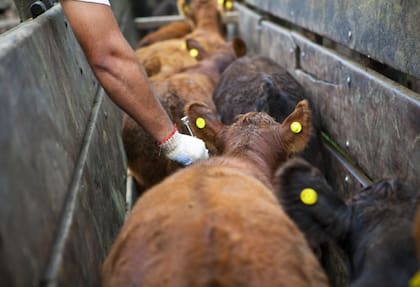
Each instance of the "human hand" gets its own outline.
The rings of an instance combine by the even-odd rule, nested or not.
[[[167,158],[185,166],[189,165],[198,160],[205,159],[209,158],[208,151],[205,146],[204,142],[202,140],[192,136],[186,135],[180,133],[176,130],[172,136],[159,146]]]

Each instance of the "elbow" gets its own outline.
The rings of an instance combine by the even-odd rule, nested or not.
[[[112,73],[113,69],[113,67],[118,60],[118,57],[111,51],[103,51],[105,52],[97,53],[88,59],[89,63],[93,70],[95,74],[106,73]]]
[[[97,73],[118,71],[119,70],[128,64],[133,63],[137,63],[138,60],[134,51],[128,43],[118,35],[119,36],[111,36],[106,39],[102,39],[95,45],[91,45],[89,49],[85,50],[87,59],[94,72]]]
[[[131,68],[128,67],[138,66],[139,62],[133,50],[131,49],[108,49],[90,57],[89,63],[94,73],[97,77],[100,82],[101,78],[105,75],[110,75],[114,77],[119,78],[119,74],[126,70]]]
[[[87,51],[86,54],[87,60],[92,69],[96,76],[97,75],[103,73],[107,73],[112,71],[112,63],[115,62],[114,56],[114,52],[110,49],[104,48],[106,49],[96,49],[93,51]]]

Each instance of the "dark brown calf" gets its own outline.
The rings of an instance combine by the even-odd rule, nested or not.
[[[187,110],[190,121],[194,122],[199,118],[205,122],[201,129],[194,128],[195,132],[208,141],[213,141],[223,151],[223,155],[193,165],[177,172],[146,192],[138,201],[115,242],[103,266],[102,281],[104,287],[129,286],[196,286],[231,286],[298,287],[327,286],[327,279],[301,233],[280,207],[270,189],[272,176],[276,166],[291,155],[303,149],[308,140],[311,129],[310,111],[306,102],[300,102],[293,113],[280,125],[265,113],[252,113],[240,116],[232,126],[225,126],[217,120],[214,112],[203,104],[191,104]],[[303,129],[301,133],[295,134],[290,131],[290,123],[301,122]]]
[[[337,192],[333,191],[321,174],[313,167],[303,160],[293,159],[284,165],[276,174],[278,196],[287,212],[294,220],[305,234],[309,242],[317,244],[333,240],[341,246],[350,259],[350,279],[352,287],[366,287],[370,286],[393,287],[407,287],[410,280],[419,267],[412,230],[415,210],[418,203],[418,192],[396,180],[386,180],[378,182],[362,190],[347,203],[340,198]],[[314,205],[305,205],[300,199],[301,191],[308,187],[314,189],[319,197]]]
[[[245,43],[239,39],[234,39],[230,44],[226,43],[202,61],[196,66],[184,70],[179,73],[165,74],[160,74],[153,77],[150,80],[156,94],[173,121],[177,124],[178,128],[185,133],[187,130],[182,130],[183,126],[181,119],[184,115],[184,108],[187,103],[193,101],[200,101],[204,102],[214,110],[214,105],[212,101],[212,93],[221,73],[238,56],[242,56],[246,51]],[[168,160],[161,155],[156,142],[135,122],[127,116],[125,116],[123,126],[123,140],[128,162],[128,166],[131,172],[142,189],[146,189],[155,184],[174,171],[180,166]]]
[[[298,102],[306,98],[304,90],[301,86],[285,69],[269,58],[262,56],[247,56],[237,60],[228,67],[223,73],[214,93],[213,98],[218,112],[221,116],[222,121],[227,124],[231,123],[236,115],[252,111],[264,111],[271,115],[277,121],[281,122],[293,109]],[[303,153],[303,157],[323,171],[323,151],[318,120],[318,116],[314,114],[313,119],[314,131],[311,137],[310,143]]]

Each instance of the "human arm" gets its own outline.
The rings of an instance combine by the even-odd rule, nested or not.
[[[174,127],[172,122],[158,100],[154,95],[143,68],[139,62],[133,50],[125,39],[120,30],[110,7],[106,5],[69,0],[61,0],[62,8],[85,55],[96,77],[112,100],[128,114],[154,138],[160,143],[164,142],[170,134],[174,134],[177,139],[174,143],[176,149],[181,147],[184,157],[190,157],[192,161],[206,157],[204,144],[199,139],[174,133]],[[173,153],[164,153],[172,160],[176,159]],[[177,161],[183,164],[189,161]]]

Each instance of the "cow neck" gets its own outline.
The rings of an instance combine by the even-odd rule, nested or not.
[[[233,52],[227,53],[229,52],[222,52],[222,53],[211,56],[211,58],[203,60],[200,64],[200,68],[201,72],[202,73],[208,76],[213,83],[216,84],[220,78],[220,74],[225,70],[227,66],[235,60],[235,55],[234,57]]]
[[[217,157],[216,161],[221,162],[224,166],[234,168],[258,180],[271,190],[273,189],[272,184],[273,172],[274,174],[273,168],[270,167],[270,164],[260,157],[250,154],[244,154],[238,155],[232,154],[229,154]]]
[[[201,11],[197,17],[199,20],[196,25],[196,29],[204,30],[208,32],[214,32],[219,34],[220,32],[220,25],[218,16],[217,11],[213,11],[214,15],[211,15],[209,11]],[[202,15],[200,14],[205,13]]]

